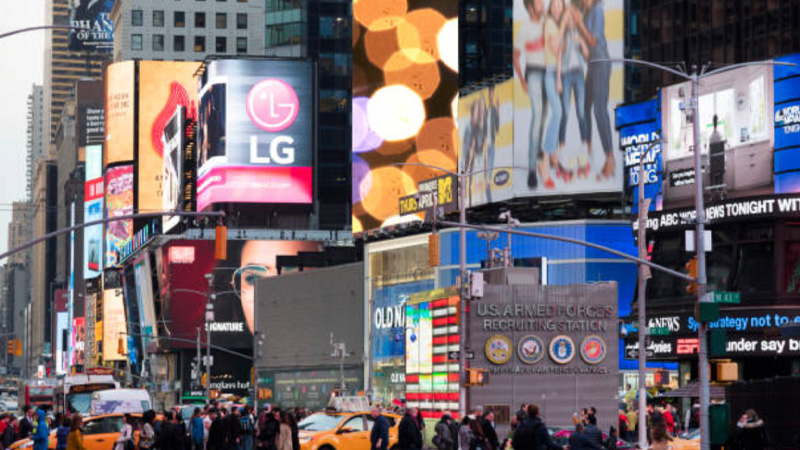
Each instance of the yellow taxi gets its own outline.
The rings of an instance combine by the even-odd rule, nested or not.
[[[123,414],[107,414],[85,418],[83,423],[82,432],[84,444],[87,450],[109,450],[113,448],[123,426]],[[34,442],[30,439],[23,439],[12,444],[9,450],[20,450],[31,449]],[[142,414],[131,414],[134,421],[134,438],[138,445],[139,431],[142,425]],[[55,450],[57,442],[55,429],[50,433],[50,438],[48,449]]]
[[[670,444],[674,450],[700,450],[700,430],[698,429],[674,439]]]
[[[298,425],[301,450],[371,450],[370,436],[374,420],[369,412],[327,412],[314,414],[301,421]],[[395,449],[398,439],[398,430],[401,416],[393,414],[384,413],[383,416],[389,421],[389,450]]]

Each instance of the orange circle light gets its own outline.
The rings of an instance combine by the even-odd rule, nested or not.
[[[375,92],[369,100],[367,107],[368,120],[371,129],[383,139],[389,141],[398,141],[408,139],[415,136],[426,119],[426,111],[422,98],[408,86],[395,84],[383,87]]]
[[[458,57],[459,53],[458,44],[458,18],[454,18],[449,20],[442,26],[437,35],[437,47],[442,60],[446,66],[458,74]]]
[[[436,91],[441,81],[438,64],[431,56],[419,49],[408,50],[395,52],[389,59],[384,67],[384,77],[387,84],[402,84],[412,89],[416,92],[424,99],[430,98]]]
[[[360,0],[353,5],[353,15],[356,20],[371,31],[378,31],[391,29],[397,26],[408,11],[408,5],[406,0]]]
[[[439,60],[439,54],[437,40],[437,35],[446,22],[446,18],[439,12],[431,8],[425,8],[410,12],[406,15],[405,19],[398,24],[398,36],[400,47],[405,50],[415,49],[419,49],[429,55],[435,60]]]
[[[457,157],[457,131],[455,123],[450,117],[440,117],[434,119],[428,120],[421,129],[416,138],[416,145],[418,149],[423,150],[430,149],[438,151],[446,155],[451,159],[455,161]]]
[[[380,68],[385,66],[392,56],[400,49],[398,41],[396,28],[378,31],[367,31],[364,37],[364,46],[367,58],[373,65]]]
[[[403,166],[404,170],[410,175],[417,184],[420,182],[448,174],[446,172],[433,168],[438,167],[455,173],[457,169],[455,159],[449,155],[443,153],[437,149],[425,149],[419,150],[410,156],[407,161],[409,163],[420,163],[429,165],[434,167],[415,166],[411,165]]]
[[[399,168],[394,166],[385,166],[378,168],[372,170],[372,186],[368,194],[361,200],[361,207],[369,214],[381,222],[390,217],[398,214],[399,198],[416,192],[416,184],[410,175]]]

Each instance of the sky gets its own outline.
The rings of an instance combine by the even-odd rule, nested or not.
[[[11,202],[25,199],[26,167],[25,159],[26,155],[27,99],[34,83],[41,84],[43,79],[44,47],[45,31],[33,31],[0,39],[0,54],[2,58],[0,65],[0,136],[0,252],[6,251],[8,246],[7,231],[11,216]],[[5,8],[0,17],[0,34],[17,29],[45,24],[45,0],[27,0],[22,2],[16,2],[14,8]]]

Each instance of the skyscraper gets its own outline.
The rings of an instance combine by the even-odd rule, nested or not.
[[[34,179],[35,167],[40,158],[46,155],[46,151],[49,143],[49,136],[45,130],[44,103],[44,95],[43,86],[39,85],[33,85],[31,94],[28,96],[27,131],[26,179],[26,197],[28,201],[32,201],[33,197]]]

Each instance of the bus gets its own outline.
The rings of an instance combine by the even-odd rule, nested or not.
[[[25,405],[29,405],[35,408],[40,408],[45,410],[52,409],[54,402],[54,392],[57,382],[53,379],[35,379],[22,382],[19,390],[18,407]]]
[[[89,416],[92,400],[92,394],[97,391],[119,388],[119,383],[114,380],[112,369],[102,370],[105,368],[89,368],[85,373],[65,376],[55,388],[55,413],[73,413],[77,412],[85,416]]]

